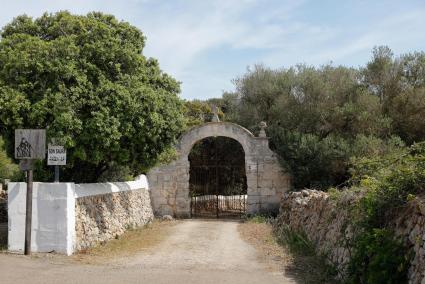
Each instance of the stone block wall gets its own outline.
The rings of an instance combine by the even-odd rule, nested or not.
[[[350,251],[349,242],[353,234],[352,219],[348,210],[348,205],[356,201],[357,196],[346,196],[337,202],[330,199],[328,194],[324,192],[313,190],[304,190],[300,192],[294,192],[286,194],[282,200],[280,209],[280,213],[277,220],[276,226],[288,226],[291,230],[299,232],[304,232],[311,241],[315,244],[318,251],[327,254],[330,262],[340,270],[341,274],[345,273],[346,265],[350,259]],[[425,284],[425,203],[419,199],[415,199],[409,203],[407,207],[400,211],[399,215],[394,221],[395,234],[402,238],[408,247],[412,249],[414,254],[410,266],[408,274],[409,279],[409,283],[420,284]]]
[[[254,179],[253,186],[248,192],[248,206],[249,210],[248,213],[255,214],[262,213],[267,214],[271,213],[276,215],[279,211],[280,202],[283,196],[290,188],[290,178],[288,174],[284,173],[275,154],[271,151],[258,156],[255,167],[256,169],[253,174],[246,177]]]
[[[255,137],[251,132],[240,126],[232,123],[224,122],[211,122],[192,128],[182,136],[177,147],[178,159],[166,165],[161,165],[150,170],[147,175],[151,192],[152,203],[155,215],[171,215],[175,217],[184,218],[190,217],[190,198],[189,194],[190,166],[188,157],[192,148],[195,143],[205,138],[221,136],[231,138],[239,142],[244,150],[245,156],[245,170],[247,181],[247,213],[251,214],[262,213],[278,212],[281,199],[284,193],[288,191],[290,187],[290,177],[280,166],[277,155],[269,149],[268,138],[264,137]]]
[[[413,257],[410,264],[409,273],[409,283],[425,284],[425,201],[421,199],[417,198],[408,204],[407,208],[403,210],[395,220],[393,224],[396,229],[396,234],[402,238],[405,242],[413,251]]]
[[[160,166],[153,169],[148,173],[149,186],[151,190],[151,197],[153,210],[155,215],[158,216],[170,215],[175,217],[184,218],[190,218],[189,178],[189,162],[182,159],[177,160],[168,165]]]
[[[77,198],[75,203],[76,209],[75,223],[76,233],[76,250],[81,250],[111,239],[124,233],[127,229],[142,226],[152,221],[153,217],[153,212],[150,203],[149,191],[146,189],[138,189],[138,190],[118,192]]]

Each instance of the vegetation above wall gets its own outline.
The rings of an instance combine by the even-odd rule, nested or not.
[[[6,152],[4,148],[4,142],[2,138],[0,136],[0,184],[4,183],[5,179],[9,179],[16,178],[19,174],[19,170],[17,165],[13,163],[13,161],[8,157]]]
[[[283,159],[283,165],[293,174],[293,185],[296,190],[304,187],[325,189],[330,186],[345,186],[349,176],[350,161],[354,158],[379,156],[415,143],[425,140],[425,62],[425,52],[416,52],[395,57],[388,47],[378,47],[373,50],[373,56],[366,66],[357,69],[340,66],[326,65],[317,68],[301,64],[293,67],[274,70],[261,65],[255,66],[244,75],[234,80],[235,92],[224,93],[221,99],[211,99],[205,103],[213,102],[224,112],[224,119],[238,123],[254,132],[258,132],[259,121],[266,121],[269,126],[268,133],[272,147]]]
[[[395,57],[388,47],[378,47],[373,50],[372,60],[363,68],[351,68],[329,65],[318,67],[299,65],[286,69],[273,70],[260,65],[248,70],[246,74],[235,80],[235,91],[223,94],[222,98],[213,100],[224,113],[224,119],[238,123],[257,134],[259,121],[266,121],[269,126],[267,133],[272,147],[282,158],[282,165],[292,174],[294,191],[306,188],[331,189],[331,197],[341,199],[346,195],[359,197],[350,210],[350,220],[355,228],[354,236],[348,246],[352,252],[346,280],[351,283],[406,283],[412,252],[394,231],[394,222],[397,215],[411,199],[422,198],[425,187],[425,119],[425,52],[416,52]]]
[[[382,157],[361,158],[355,161],[352,170],[353,180],[353,187],[339,194],[343,195],[348,192],[357,190],[361,197],[353,210],[353,219],[360,233],[355,236],[353,243],[353,253],[349,271],[353,284],[369,279],[368,283],[402,283],[407,273],[408,266],[412,252],[405,247],[403,242],[397,239],[393,232],[394,220],[409,201],[414,199],[418,196],[422,199],[425,188],[425,143],[421,142],[401,150],[392,152]]]

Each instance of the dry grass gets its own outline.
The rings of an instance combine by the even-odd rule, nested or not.
[[[240,234],[243,239],[255,247],[257,251],[259,260],[267,266],[271,271],[284,273],[285,275],[295,279],[297,283],[304,283],[308,284],[313,283],[337,283],[328,273],[326,265],[324,265],[323,258],[313,255],[304,255],[300,253],[292,253],[287,245],[280,245],[272,230],[272,225],[267,223],[248,219],[247,221],[239,225],[238,229]]]
[[[143,227],[135,229],[129,230],[118,238],[109,241],[104,244],[100,244],[97,246],[80,251],[73,256],[74,260],[86,264],[100,264],[111,261],[111,259],[120,259],[134,255],[142,251],[158,245],[163,240],[164,240],[171,230],[173,226],[179,222],[177,221],[162,221],[156,220],[151,223]]]
[[[259,223],[247,221],[248,222],[241,223],[238,228],[240,234],[243,239],[255,247],[258,253],[259,260],[264,263],[265,263],[268,268],[273,271],[282,271],[284,268],[292,263],[292,259],[291,255],[287,252],[285,248],[279,245],[273,235],[271,225],[266,223]]]

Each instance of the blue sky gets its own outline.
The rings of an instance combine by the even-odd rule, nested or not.
[[[400,0],[396,1],[372,0],[345,1],[341,0],[212,0],[208,1],[194,0],[121,0],[117,1],[99,0],[0,0],[0,25],[3,26],[16,16],[24,13],[35,18],[45,12],[54,12],[60,10],[67,10],[79,14],[85,14],[90,11],[100,11],[113,14],[119,19],[127,21],[141,29],[147,37],[147,44],[144,54],[158,59],[163,70],[182,82],[182,97],[186,99],[220,97],[223,91],[233,90],[232,79],[244,74],[248,66],[261,63],[274,68],[287,67],[299,63],[304,63],[317,66],[331,62],[335,65],[362,66],[370,59],[372,48],[377,45],[387,45],[397,54],[425,50],[425,0]]]

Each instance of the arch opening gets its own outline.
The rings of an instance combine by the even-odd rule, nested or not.
[[[189,184],[190,210],[192,217],[212,217],[216,218],[233,217],[240,217],[246,212],[247,192],[247,181],[245,159],[245,152],[241,144],[236,140],[228,137],[220,136],[215,137],[207,137],[200,140],[195,143],[190,151],[188,158],[190,164],[189,175]]]

